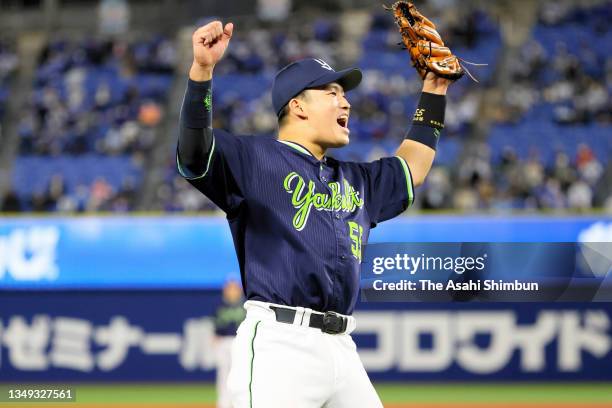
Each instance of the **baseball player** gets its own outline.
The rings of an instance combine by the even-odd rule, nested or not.
[[[234,408],[334,408],[383,407],[360,360],[350,333],[355,329],[355,319],[351,316],[358,297],[360,261],[371,227],[401,213],[414,201],[414,187],[422,184],[431,167],[440,130],[444,121],[445,93],[451,81],[428,72],[425,78],[415,122],[394,156],[367,163],[342,162],[326,156],[327,149],[345,146],[349,142],[351,106],[345,94],[359,85],[363,73],[354,68],[337,71],[322,59],[306,59],[294,62],[277,73],[272,89],[272,100],[279,124],[278,138],[233,135],[221,129],[212,129],[212,82],[214,65],[221,59],[232,37],[233,25],[215,21],[198,28],[192,36],[194,58],[181,111],[177,163],[180,174],[226,213],[240,266],[242,286],[246,297],[246,318],[239,327],[232,348],[232,363],[228,383]]]
[[[226,281],[223,287],[222,298],[222,304],[215,310],[215,344],[217,363],[216,383],[217,395],[217,408],[231,408],[231,399],[227,387],[227,379],[231,365],[231,348],[238,326],[244,319],[245,315],[245,311],[242,305],[243,301],[242,290],[239,283],[236,279],[231,278]]]

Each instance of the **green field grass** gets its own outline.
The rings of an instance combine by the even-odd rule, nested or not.
[[[423,384],[379,383],[375,385],[384,403],[419,403],[442,404],[497,403],[495,402],[533,404],[544,403],[585,404],[612,404],[612,383],[582,384],[538,384],[534,385],[518,384],[496,384],[478,385],[463,383],[451,384]],[[197,403],[210,404],[215,402],[216,395],[214,386],[209,383],[191,383],[187,384],[139,384],[121,385],[117,384],[93,385],[75,384],[71,385],[76,391],[76,401],[82,403],[127,404],[193,404]]]
[[[392,403],[405,403],[409,402],[420,403],[460,404],[502,402],[507,403],[525,403],[529,404],[542,403],[612,403],[612,383],[605,384],[537,384],[533,385],[519,384],[490,384],[486,385],[462,384],[425,384],[421,385],[409,384],[375,384],[383,402]]]

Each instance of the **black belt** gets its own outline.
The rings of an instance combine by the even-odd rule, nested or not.
[[[314,312],[311,313],[309,321],[309,327],[319,329],[323,332],[331,334],[340,334],[345,332],[348,324],[348,318],[332,311],[329,311],[324,313]],[[276,321],[284,323],[293,324],[297,310],[294,309],[276,306],[269,306],[275,313],[276,317]]]

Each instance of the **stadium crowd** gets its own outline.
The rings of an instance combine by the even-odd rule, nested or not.
[[[434,168],[418,195],[415,207],[430,210],[565,210],[588,211],[595,207],[612,210],[611,111],[612,59],[605,51],[612,43],[609,25],[612,9],[607,5],[590,8],[563,8],[559,2],[548,2],[541,6],[539,19],[531,37],[509,67],[512,87],[501,89],[493,81],[502,47],[499,25],[481,9],[469,10],[462,19],[439,10],[433,17],[457,54],[468,60],[488,63],[487,67],[474,69],[479,85],[465,78],[451,87],[446,117],[446,129]],[[156,142],[156,130],[163,121],[168,89],[173,78],[184,80],[185,72],[175,72],[176,50],[172,42],[161,37],[139,42],[89,40],[81,42],[51,41],[42,53],[30,103],[19,122],[20,154],[26,161],[17,171],[33,164],[26,160],[82,156],[115,157],[130,163],[121,174],[113,173],[103,163],[83,181],[66,173],[79,170],[66,165],[29,189],[18,188],[5,197],[1,210],[56,211],[126,211],[133,210],[146,160]],[[421,83],[409,65],[409,58],[396,44],[399,38],[389,14],[373,13],[363,27],[364,36],[353,38],[341,30],[340,16],[320,18],[282,29],[263,22],[245,32],[237,30],[225,58],[215,70],[214,103],[214,125],[238,134],[273,135],[277,126],[268,91],[275,72],[290,61],[315,55],[338,67],[355,64],[364,70],[364,83],[348,97],[352,105],[350,146],[330,153],[342,159],[371,160],[392,153],[409,127]],[[157,186],[149,209],[168,211],[212,210],[216,207],[177,174],[174,151],[167,154],[164,182]],[[357,42],[363,56],[347,61],[341,49],[348,42]],[[474,137],[476,121],[486,120],[492,124],[486,137]],[[500,95],[495,104],[481,102],[486,91]],[[45,172],[49,168],[36,161],[35,166]],[[0,51],[0,76],[2,72],[2,55]]]
[[[39,58],[30,101],[19,121],[20,147],[15,166],[17,181],[24,171],[28,173],[28,178],[42,181],[17,183],[15,191],[9,194],[12,210],[45,211],[125,211],[133,209],[136,196],[134,187],[140,183],[140,173],[155,142],[157,125],[161,122],[168,92],[173,76],[176,56],[174,43],[160,36],[145,40],[134,41],[90,39],[79,41],[61,39],[50,41],[43,49]],[[116,167],[118,163],[127,170],[117,175]],[[80,168],[79,164],[96,166],[95,170]]]
[[[490,167],[479,173],[478,178],[482,183],[472,181],[472,189],[466,194],[470,206],[560,210],[566,208],[585,211],[594,207],[612,209],[612,163],[609,159],[612,148],[610,133],[612,122],[612,102],[609,95],[612,84],[612,59],[606,51],[612,43],[612,34],[608,23],[612,17],[612,8],[607,3],[591,8],[574,8],[563,2],[547,2],[542,5],[539,20],[528,43],[520,51],[520,58],[511,60],[510,68],[512,87],[505,92],[502,101],[492,112],[495,123],[486,146],[482,146],[483,167]],[[487,150],[498,150],[491,155]],[[488,161],[486,155],[494,156]]]

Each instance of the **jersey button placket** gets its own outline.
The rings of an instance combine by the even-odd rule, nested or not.
[[[346,256],[342,253],[344,249],[343,248],[342,241],[343,237],[342,236],[342,232],[344,227],[342,219],[342,216],[340,212],[334,212],[335,224],[335,228],[338,245],[339,253],[339,257],[341,261],[345,261],[346,260]]]
[[[343,227],[341,224],[341,213],[332,209],[332,211],[330,215],[332,220],[332,224],[336,238],[337,244],[337,265],[334,275],[338,275],[340,272],[339,268],[341,263],[346,259],[346,256],[341,254],[342,250],[342,233]],[[327,182],[334,182],[334,178],[330,178],[333,170],[326,166],[325,164],[321,163],[319,167],[319,179],[324,185],[326,191],[331,195],[332,190]],[[332,276],[333,284],[333,297],[335,298],[340,295],[339,293],[338,280],[337,276]]]
[[[320,164],[319,169],[319,178],[323,183],[327,183],[328,179],[325,175],[325,170],[323,164]],[[327,186],[326,184],[326,188],[328,189]]]

